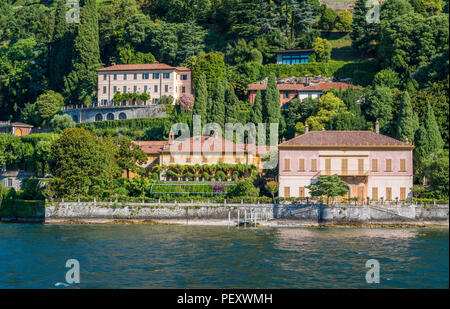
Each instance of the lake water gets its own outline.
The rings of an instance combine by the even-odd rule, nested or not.
[[[66,273],[69,269],[65,267],[67,259],[78,259],[80,266],[80,283],[67,287],[96,288],[449,288],[449,229],[376,229],[346,228],[271,228],[241,229],[222,227],[196,226],[134,225],[51,225],[29,224],[0,224],[0,288],[58,288],[64,286]],[[370,259],[377,259],[380,265],[380,284],[366,284],[366,262]]]

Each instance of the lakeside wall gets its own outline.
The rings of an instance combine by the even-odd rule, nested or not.
[[[289,204],[285,205],[274,205],[274,217],[276,218],[297,220],[314,223],[328,223],[335,224],[358,223],[409,223],[432,222],[448,223],[449,215],[449,205],[433,205],[429,206],[423,205],[368,205],[335,205],[331,206],[327,205],[295,204]]]
[[[233,221],[237,220],[238,214],[243,221],[246,212],[248,218],[256,216],[257,220],[273,220],[273,204],[235,204],[191,203],[181,203],[177,204],[169,203],[136,203],[118,204],[105,202],[101,203],[65,202],[59,203],[46,203],[45,219],[92,219],[96,218],[101,219],[156,219],[221,219],[226,220],[230,217]]]
[[[256,214],[257,221],[263,221],[275,219],[299,221],[299,223],[310,224],[383,223],[417,223],[426,222],[444,224],[448,224],[449,212],[449,205],[385,205],[339,205],[305,204],[218,204],[194,203],[179,204],[165,203],[130,203],[124,204],[104,203],[63,202],[59,203],[47,203],[45,210],[45,219],[132,219],[190,219],[218,219],[236,221],[239,213],[241,222],[246,211],[248,220]]]
[[[125,220],[130,219],[165,220],[222,220],[236,222],[239,214],[240,222],[244,221],[245,213],[248,221],[256,216],[257,222],[275,220],[281,221],[285,220],[307,225],[327,224],[402,223],[409,224],[432,223],[448,225],[449,219],[449,205],[407,205],[403,204],[375,205],[351,205],[293,204],[286,203],[280,204],[245,204],[181,203],[177,204],[169,203],[128,203],[106,202],[61,202],[55,203],[40,201],[30,201],[12,200],[3,202],[0,208],[0,222],[43,222],[54,219],[60,220],[109,219]]]

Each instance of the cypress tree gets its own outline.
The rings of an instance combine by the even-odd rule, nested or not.
[[[225,94],[225,98],[226,114],[225,119],[226,123],[230,123],[234,124],[239,122],[239,101],[234,91],[234,89],[231,85],[227,87]]]
[[[64,76],[70,73],[72,62],[73,29],[74,28],[69,26],[66,20],[66,14],[65,1],[61,0],[57,0],[55,12],[55,20],[52,41],[49,51],[49,83],[51,88],[59,93],[63,90],[64,82]]]
[[[258,90],[256,95],[254,103],[252,107],[251,114],[251,119],[250,117],[251,122],[255,124],[257,126],[258,123],[262,123],[263,122],[262,105],[262,97],[261,92],[262,91]]]
[[[221,77],[219,77],[217,81],[216,91],[214,97],[213,104],[211,109],[210,118],[210,122],[214,122],[220,125],[222,129],[224,128],[225,120],[225,94],[227,85],[227,81]]]
[[[430,154],[435,153],[443,149],[444,143],[440,134],[438,125],[435,118],[434,112],[430,104],[431,103],[427,103],[426,111],[423,126],[420,127],[417,134],[416,147],[415,152],[418,159],[424,159],[428,158]]]
[[[262,109],[263,111],[262,102],[262,97],[261,92],[262,91],[258,90],[256,95],[255,98],[254,104],[253,104],[250,117],[250,121],[255,124],[255,127],[256,131],[253,137],[249,133],[249,143],[255,142],[251,139],[254,138],[256,143],[257,137],[258,133],[257,132],[259,123],[263,123],[263,118]]]
[[[198,79],[197,81],[196,88],[196,96],[193,109],[193,115],[197,115],[201,116],[202,126],[205,125],[208,119],[207,114],[208,97],[208,93],[205,74],[201,74]]]
[[[402,97],[401,103],[400,114],[398,120],[396,134],[396,138],[403,141],[406,141],[406,137],[411,144],[414,140],[415,134],[419,126],[418,118],[413,109],[410,101],[410,97],[407,91],[405,91]]]
[[[97,89],[97,74],[96,70],[100,65],[99,35],[98,30],[98,24],[96,0],[83,0],[80,4],[80,23],[78,24],[77,33],[74,42],[74,55],[72,63],[73,70],[65,80],[65,92],[72,95],[71,100],[86,104],[90,104]]]
[[[264,121],[268,124],[268,126],[272,123],[280,123],[281,117],[281,111],[280,107],[281,103],[280,94],[277,85],[275,74],[271,73],[269,76],[268,82],[266,90],[265,101],[263,112]]]

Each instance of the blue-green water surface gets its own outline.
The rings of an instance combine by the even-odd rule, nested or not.
[[[29,224],[0,224],[0,288],[56,288],[66,286],[66,260],[77,259],[80,265],[80,282],[67,287],[92,288],[449,288],[449,229],[375,229],[353,228],[270,228],[244,229],[204,226],[146,225],[51,225]],[[380,284],[370,284],[366,283],[366,261],[374,258],[380,263]]]

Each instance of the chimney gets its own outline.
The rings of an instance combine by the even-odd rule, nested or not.
[[[325,131],[325,127],[322,127],[322,131]]]
[[[172,144],[174,141],[174,134],[171,130],[169,133],[169,144]]]
[[[379,134],[379,125],[378,118],[375,123],[375,133]]]
[[[295,132],[294,137],[297,137],[298,136],[298,132]]]
[[[408,137],[406,137],[406,140],[405,140],[407,144],[410,144],[409,141]]]
[[[111,65],[114,66],[117,64],[114,62],[112,62]]]
[[[307,123],[305,126],[305,133],[308,133],[309,131],[309,126]]]

